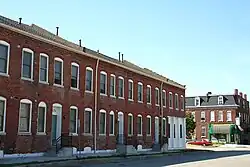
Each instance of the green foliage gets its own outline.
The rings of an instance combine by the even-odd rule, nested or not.
[[[186,134],[188,138],[192,138],[191,137],[194,132],[195,127],[196,129],[196,122],[194,121],[194,117],[191,113],[187,113],[186,116],[186,133],[188,134]]]

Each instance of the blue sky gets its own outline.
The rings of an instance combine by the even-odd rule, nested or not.
[[[233,93],[234,89],[237,88],[244,93],[250,93],[250,68],[249,64],[250,60],[250,1],[246,0],[237,1],[235,0],[194,0],[190,1],[184,0],[121,0],[117,1],[113,0],[76,0],[72,1],[60,0],[53,0],[33,1],[29,0],[21,1],[1,1],[0,14],[9,18],[17,20],[20,16],[26,24],[36,24],[50,31],[55,32],[56,26],[60,26],[59,35],[73,42],[77,43],[80,38],[83,44],[92,49],[99,50],[103,53],[113,57],[118,58],[118,51],[124,52],[124,58],[140,66],[149,68],[167,77],[187,86],[186,96],[200,95],[204,95],[209,91],[215,94]]]

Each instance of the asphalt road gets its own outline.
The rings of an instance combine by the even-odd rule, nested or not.
[[[53,167],[110,167],[127,167],[125,166],[132,167],[173,167],[212,167],[210,166],[217,167],[234,167],[238,166],[243,167],[249,167],[250,161],[250,151],[217,151],[215,152],[194,152],[168,156],[166,155],[159,155],[151,157],[141,157],[140,159],[136,159],[130,160],[132,159],[112,160],[107,160],[95,162],[80,162],[77,164],[61,164],[53,165]]]

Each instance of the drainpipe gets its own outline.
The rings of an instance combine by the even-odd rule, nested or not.
[[[96,122],[97,116],[97,105],[98,89],[98,73],[99,59],[97,59],[95,71],[95,98],[94,102],[95,100],[94,113],[94,153],[96,153],[97,143],[97,120]]]
[[[162,94],[163,90],[163,82],[161,82],[161,86],[160,91],[161,92],[160,95],[160,102],[161,116],[161,137],[160,141],[161,139],[161,144],[163,144],[163,125],[164,127],[163,122],[163,97],[162,99],[163,92]]]

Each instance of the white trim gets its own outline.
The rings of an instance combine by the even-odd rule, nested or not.
[[[72,66],[78,67],[77,68],[77,84],[76,89],[74,86],[73,88],[71,84],[71,89],[78,90],[79,90],[80,74],[80,68],[79,64],[75,62],[71,62],[71,73],[72,71]],[[72,73],[71,74],[72,76]]]
[[[114,91],[113,89],[114,93],[112,96],[110,93],[110,97],[116,97],[116,77],[113,73],[112,75],[111,73],[110,78],[112,78],[113,76],[114,80]],[[112,79],[110,79],[110,80],[111,80]]]
[[[7,58],[6,69],[6,73],[1,73],[0,71],[0,75],[3,76],[9,76],[9,68],[10,54],[10,44],[5,41],[1,40],[0,41],[0,45],[3,45],[8,47],[7,54]]]
[[[140,97],[136,97],[138,98],[138,102],[140,103],[144,103],[143,102],[143,83],[142,82],[138,82],[138,86],[137,84],[138,88],[138,91],[139,91],[139,86],[142,86],[142,90],[141,94],[142,94],[141,98],[142,98],[140,101],[139,98]],[[136,92],[138,93],[140,92],[138,92]],[[138,96],[138,94],[136,95]]]
[[[150,98],[150,102],[147,101],[147,89],[146,90],[146,98],[147,104],[150,104],[151,106],[152,102],[152,92],[151,85],[146,85],[148,86],[146,87],[150,89],[150,96],[149,94]]]
[[[78,134],[78,107],[76,106],[70,106],[70,111],[71,113],[71,109],[75,109],[76,113],[75,112],[76,116],[76,119],[75,117],[76,121],[75,128],[76,128],[76,132],[72,132],[74,133],[70,132],[69,135],[73,136],[77,136]],[[70,114],[70,113],[69,112],[69,114]],[[70,119],[69,120],[70,122]],[[69,128],[69,130],[70,130],[70,129]]]
[[[163,136],[166,137],[167,135],[166,131],[167,129],[167,121],[165,117],[162,119],[166,122],[165,123],[163,126],[165,127],[165,133],[163,130]]]
[[[87,65],[85,72],[85,92],[93,93],[93,68],[92,68],[88,66]],[[91,78],[91,90],[86,90],[86,80],[87,76],[86,78],[87,74],[86,76],[87,72],[87,71],[91,71],[91,75],[92,73]]]
[[[6,115],[7,103],[7,99],[4,97],[0,96],[0,101],[3,101],[4,102],[4,106],[3,111],[4,109],[3,114],[3,129],[4,130],[0,131],[0,135],[5,135],[6,133]]]
[[[125,97],[124,92],[124,78],[121,76],[119,76],[118,79],[118,98],[120,99],[124,99],[124,95]],[[121,98],[119,95],[119,80],[120,78],[123,82],[123,96]]]
[[[175,105],[175,110],[179,110],[179,96],[176,92],[175,94],[175,99],[174,97]]]
[[[133,118],[133,114],[131,113],[128,114],[128,120],[130,116],[131,118],[132,116],[131,129],[132,127],[131,131],[131,134],[129,134],[129,123],[128,126],[128,136],[133,136],[133,120],[134,122]]]
[[[210,122],[214,122],[215,121],[215,111],[210,111]],[[212,118],[214,118],[212,119]],[[213,113],[213,114],[212,113]],[[213,116],[213,117],[212,117]]]
[[[102,136],[106,136],[106,131],[107,125],[106,127],[107,121],[106,123],[107,118],[106,117],[107,115],[105,110],[103,109],[102,108],[99,112],[99,135]],[[104,113],[105,115],[104,129],[104,133],[100,133],[100,113]]]
[[[223,105],[224,104],[224,100],[222,95],[221,95],[219,96],[218,97],[218,105]],[[222,102],[222,104],[219,103]]]
[[[109,131],[109,136],[114,136],[115,132],[114,133],[115,129],[115,113],[112,111],[110,111],[109,116],[112,115],[113,115],[113,122],[112,120],[113,124],[113,130],[112,128],[113,133],[110,133],[110,128]],[[110,120],[110,117],[109,118]],[[109,121],[109,123],[110,123],[110,122]]]
[[[34,66],[33,68],[34,64],[34,53],[31,49],[27,48],[23,48],[22,51],[22,58],[21,73],[21,79],[26,80],[33,81],[33,80],[34,74],[33,76]],[[30,78],[27,78],[23,76],[23,58],[24,52],[32,53],[31,54],[31,68],[30,71],[31,69],[31,74]]]
[[[43,132],[38,132],[38,113],[37,116],[37,133],[38,135],[43,134],[45,135],[46,133],[46,124],[47,118],[46,120],[47,110],[47,106],[45,102],[41,101],[38,105],[38,111],[37,111],[39,114],[39,107],[41,107],[45,108],[44,119],[44,127]]]
[[[132,83],[132,98],[129,97],[129,91],[128,94],[128,99],[129,101],[133,101],[134,97],[133,99],[134,94],[133,96],[134,92],[133,86],[134,88],[133,80],[129,79],[128,82],[128,92],[129,90],[129,84]]]
[[[183,95],[181,95],[181,100],[182,106],[181,107],[181,111],[184,111],[185,107],[185,99]]]
[[[218,114],[218,122],[223,122],[224,118],[223,117],[223,113],[224,115],[223,111],[219,111]],[[221,115],[221,120],[220,118]]]
[[[227,121],[230,122],[232,121],[232,113],[229,109],[227,112]],[[230,119],[228,119],[228,113],[230,113]]]
[[[53,106],[53,107],[57,107],[62,108],[62,105],[58,103],[54,103]]]
[[[172,109],[173,109],[174,100],[173,97],[173,93],[171,92],[170,91],[168,96],[169,96],[168,100],[169,98],[169,108]],[[171,99],[171,103],[170,100],[170,98]],[[171,98],[170,97],[171,95]]]
[[[200,105],[200,97],[195,97],[194,102],[194,106],[201,106]],[[196,105],[196,101],[198,101],[198,104]]]
[[[101,93],[100,91],[100,95],[108,96],[107,95],[107,73],[105,71],[101,71],[100,73],[100,77],[101,77],[101,74],[105,75],[105,93]],[[100,83],[101,83],[101,79],[100,79]]]
[[[155,97],[155,105],[158,106],[160,105],[160,91],[159,91],[159,88],[157,87],[155,88],[155,91],[157,91],[157,95],[158,95],[158,101],[156,101],[156,97]],[[155,96],[156,96],[156,95]]]
[[[165,109],[167,104],[166,103],[167,103],[166,96],[166,90],[163,89],[162,93],[163,93],[165,101],[165,106],[164,104],[163,106]]]
[[[31,101],[27,99],[22,99],[21,101],[20,99],[19,108],[19,119],[18,130],[18,134],[22,134],[31,135],[31,129],[32,123],[31,125],[32,119],[32,101]],[[20,116],[21,107],[21,103],[28,104],[30,104],[30,108],[29,115],[30,113],[29,120],[29,127],[28,132],[20,132],[20,118],[21,114]]]
[[[137,136],[143,136],[143,119],[141,114],[137,114],[139,115],[136,117],[140,117],[141,121],[140,128],[141,126],[141,132],[140,135],[137,131]]]
[[[206,122],[206,112],[205,111],[201,111],[200,115],[201,114],[200,116],[201,120],[201,122]],[[202,120],[203,117],[201,116],[204,115],[204,120]]]
[[[147,136],[151,136],[151,133],[152,133],[152,117],[150,115],[147,115],[147,117],[146,118],[150,118],[150,134],[147,133],[147,129],[146,129],[146,134]],[[148,120],[146,121],[148,123]],[[148,128],[148,127],[147,127]]]
[[[64,63],[62,59],[58,57],[55,57],[54,60],[54,76],[53,85],[56,86],[63,87],[64,83]],[[55,81],[55,62],[57,61],[62,63],[61,68],[61,84],[56,84]]]
[[[93,131],[92,133],[92,109],[90,108],[85,108],[84,111],[85,112],[87,111],[90,112],[91,116],[90,117],[91,120],[89,120],[90,124],[90,133],[86,133],[85,130],[85,125],[83,131],[84,135],[89,135],[87,136],[92,135]],[[84,114],[84,122],[85,120],[85,113]]]
[[[48,84],[49,82],[49,75],[48,77],[49,73],[49,56],[48,55],[44,53],[40,53],[39,60],[39,83],[41,83]],[[47,67],[46,74],[46,81],[42,81],[41,78],[41,57],[46,57],[47,61],[47,66],[46,69]]]

